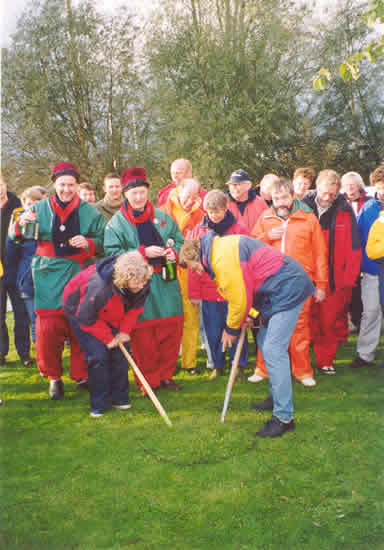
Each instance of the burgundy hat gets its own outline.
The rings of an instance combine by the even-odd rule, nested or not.
[[[147,180],[145,169],[140,167],[131,168],[124,171],[121,178],[122,184],[122,188],[123,192],[124,192],[132,188],[143,186],[149,187],[150,183]]]
[[[79,183],[80,177],[80,175],[76,168],[75,168],[73,164],[64,162],[59,162],[61,163],[56,164],[52,171],[51,178],[52,182],[53,182],[59,177],[63,175],[72,175]]]

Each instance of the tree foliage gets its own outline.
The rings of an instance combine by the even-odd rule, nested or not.
[[[384,59],[384,35],[378,35],[375,39],[364,44],[358,49],[349,55],[345,61],[339,65],[338,72],[343,81],[347,82],[352,79],[356,80],[360,77],[361,64],[364,60],[374,64]],[[365,24],[368,29],[373,29],[378,24],[384,24],[384,0],[373,0],[368,10],[361,15],[361,23]],[[313,84],[315,90],[325,90],[332,79],[332,73],[326,68],[322,68],[317,74]]]
[[[226,0],[184,0],[180,2],[167,2],[167,7],[153,24],[152,39],[149,44],[149,59],[152,77],[155,83],[152,99],[158,103],[160,123],[155,126],[156,139],[165,144],[168,160],[181,155],[193,158],[195,167],[213,183],[224,180],[232,170],[241,166],[259,177],[266,171],[285,171],[281,156],[295,143],[300,119],[295,98],[302,90],[299,31],[300,21],[289,2]]]
[[[5,50],[3,60],[3,133],[8,163],[18,172],[29,178],[46,173],[47,165],[58,160],[69,159],[79,167],[83,176],[92,179],[98,172],[121,167],[126,160],[127,153],[134,150],[134,135],[132,121],[132,111],[140,102],[137,72],[134,61],[134,45],[135,31],[132,16],[124,10],[114,17],[102,17],[88,0],[73,8],[69,0],[46,0],[42,3],[34,1],[19,23],[11,48]]]
[[[382,161],[384,136],[383,126],[384,120],[384,97],[381,84],[384,74],[384,64],[367,65],[364,72],[359,79],[350,79],[346,82],[340,79],[332,79],[326,89],[320,94],[311,114],[311,119],[317,131],[319,147],[332,146],[333,154],[333,167],[340,171],[356,170],[366,177],[371,169]],[[323,47],[319,52],[318,63],[329,68],[330,75],[337,71],[340,59],[344,53],[361,49],[366,42],[369,31],[360,21],[361,12],[367,8],[347,2],[335,13],[332,22],[325,26],[320,34]]]
[[[169,164],[177,157],[191,158],[195,173],[206,187],[221,185],[233,170],[242,167],[256,180],[269,171],[290,177],[297,166],[310,164],[317,170],[328,167],[343,171],[354,169],[366,176],[383,158],[383,63],[367,64],[359,79],[331,79],[338,69],[341,59],[363,50],[371,38],[367,26],[360,23],[361,14],[367,13],[367,5],[348,0],[325,23],[314,20],[309,12],[288,0],[165,0],[141,29],[136,18],[126,9],[110,17],[97,11],[94,0],[82,0],[73,7],[70,0],[33,0],[20,20],[10,48],[4,49],[2,79],[3,114],[2,121],[2,169],[23,186],[43,181],[53,164],[61,160],[73,161],[86,179],[98,184],[107,170],[144,165],[155,190],[169,179]],[[323,94],[319,94],[312,88],[312,77],[318,70],[322,79],[331,80]],[[371,17],[382,17],[382,12],[372,12]],[[381,6],[384,0],[375,0],[375,5]]]

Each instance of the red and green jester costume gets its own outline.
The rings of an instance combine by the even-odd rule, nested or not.
[[[71,352],[70,371],[71,378],[77,381],[87,379],[87,367],[80,347],[66,320],[62,306],[62,298],[65,285],[76,275],[92,263],[91,259],[97,251],[102,252],[105,219],[93,206],[82,200],[77,195],[63,208],[55,195],[34,204],[31,210],[37,213],[38,229],[38,244],[35,257],[32,261],[32,272],[35,290],[36,326],[36,357],[40,373],[51,380],[59,379],[62,374],[61,358],[65,340],[69,339]],[[72,248],[69,243],[71,237],[78,234],[82,235],[88,240],[88,249]],[[58,232],[53,229],[59,224],[58,229],[66,240],[57,238]],[[16,224],[16,233],[21,228]]]
[[[179,283],[177,279],[170,281],[164,281],[161,274],[162,265],[151,259],[147,259],[152,265],[154,272],[151,280],[149,297],[146,299],[144,312],[139,316],[138,322],[131,334],[131,340],[132,350],[139,367],[152,388],[157,388],[171,379],[175,371],[183,330],[183,309]],[[136,217],[128,201],[125,200],[119,212],[114,215],[105,228],[104,249],[106,255],[117,255],[133,250],[138,250],[145,258],[145,247],[155,243],[174,250],[177,254],[182,246],[184,239],[175,221],[164,212],[156,208],[148,200],[142,214]]]

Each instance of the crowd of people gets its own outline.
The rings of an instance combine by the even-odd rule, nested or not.
[[[204,189],[187,159],[176,159],[171,166],[171,183],[159,191],[156,205],[149,200],[150,182],[144,168],[137,167],[106,175],[103,184],[104,197],[97,202],[95,186],[81,180],[75,165],[64,161],[55,165],[51,173],[52,191],[36,186],[25,189],[20,198],[8,190],[6,179],[0,177],[1,240],[0,286],[0,365],[5,365],[9,347],[6,313],[8,297],[13,311],[15,348],[24,367],[34,366],[30,351],[33,342],[39,374],[49,380],[49,397],[54,400],[64,398],[62,356],[65,344],[70,347],[70,375],[80,389],[90,391],[90,416],[99,417],[111,408],[130,409],[128,376],[123,347],[130,351],[152,390],[180,391],[175,375],[179,354],[182,368],[192,376],[197,374],[198,337],[206,350],[211,382],[223,375],[227,357],[233,362],[243,325],[256,346],[257,360],[247,380],[252,384],[269,378],[270,393],[264,401],[251,404],[254,410],[270,410],[273,414],[256,436],[277,437],[295,428],[293,416],[292,377],[308,388],[317,384],[315,373],[334,377],[337,348],[347,341],[351,329],[358,331],[356,354],[349,366],[354,369],[372,366],[380,339],[384,296],[384,164],[370,174],[370,196],[359,173],[350,171],[342,176],[329,168],[316,174],[310,167],[296,168],[291,181],[274,174],[266,174],[257,186],[242,168],[233,172],[226,183],[227,191]],[[250,342],[246,336],[239,358],[238,376],[245,378]],[[135,382],[144,398],[148,394],[137,377]],[[309,360],[312,345],[316,365]]]

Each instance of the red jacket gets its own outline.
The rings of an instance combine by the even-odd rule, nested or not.
[[[249,192],[249,197],[248,201],[245,206],[243,213],[240,210],[237,202],[233,198],[229,193],[228,208],[239,222],[240,222],[248,228],[251,233],[258,219],[262,212],[268,208],[267,203],[261,198],[257,195],[256,190],[252,189]]]
[[[366,192],[362,190],[359,196],[359,197],[356,201],[352,201],[348,199],[348,198],[345,192],[344,196],[353,209],[353,204],[354,202],[357,206],[357,211],[356,215],[359,213],[363,205],[367,202],[372,198]]]
[[[205,271],[201,275],[188,269],[188,294],[190,299],[221,302],[226,300],[218,293],[216,284]],[[233,224],[228,228],[224,235],[235,235],[239,234],[244,235],[249,235],[250,233],[245,225],[235,220]],[[210,230],[207,224],[206,217],[199,226],[196,226],[188,235],[189,239],[199,238]]]
[[[338,195],[332,206],[321,215],[319,219],[328,247],[329,284],[330,292],[347,287],[353,287],[360,272],[361,262],[361,246],[356,219],[353,210],[346,200],[342,195]],[[310,206],[319,218],[319,214],[316,201],[316,191],[309,191],[302,200]]]
[[[124,293],[112,285],[113,269],[117,257],[108,257],[82,271],[70,280],[65,287],[63,295],[63,308],[67,316],[77,323],[82,330],[90,334],[105,344],[109,343],[117,332],[122,332],[129,334],[136,325],[138,317],[144,310],[145,300],[149,293],[150,281],[146,284],[142,290],[136,294],[128,291]]]

